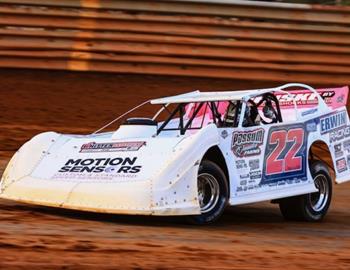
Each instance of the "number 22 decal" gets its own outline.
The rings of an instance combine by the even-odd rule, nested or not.
[[[277,130],[272,132],[269,139],[268,143],[271,145],[275,145],[272,151],[266,159],[266,175],[271,175],[299,171],[303,169],[303,163],[302,156],[298,154],[303,145],[304,139],[305,134],[303,128],[293,128],[295,129],[283,130]]]

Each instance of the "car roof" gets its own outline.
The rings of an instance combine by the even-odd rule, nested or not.
[[[172,96],[161,98],[150,100],[151,104],[157,104],[180,103],[200,102],[213,101],[219,101],[238,100],[247,99],[269,92],[273,91],[277,91],[280,89],[278,88],[257,89],[253,90],[244,90],[230,91],[208,92],[194,91],[179,95]]]

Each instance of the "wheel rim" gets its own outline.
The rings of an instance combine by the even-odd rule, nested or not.
[[[317,192],[313,193],[309,196],[312,209],[317,212],[319,212],[323,210],[327,204],[329,196],[329,188],[328,181],[325,175],[320,174],[315,177],[314,181],[315,185],[318,190]]]
[[[202,213],[206,213],[211,211],[216,205],[219,199],[220,190],[218,182],[215,177],[209,174],[205,173],[198,175],[198,198],[200,206],[201,212]]]

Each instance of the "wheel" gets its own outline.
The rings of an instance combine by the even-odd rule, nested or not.
[[[223,172],[220,167],[213,162],[207,160],[203,160],[199,168],[197,180],[198,192],[198,199],[200,207],[201,213],[200,215],[189,216],[189,222],[196,224],[208,224],[213,222],[217,220],[222,214],[227,204],[228,200],[229,193],[227,180]]]
[[[321,221],[326,214],[329,208],[331,202],[332,194],[332,180],[328,168],[326,164],[320,161],[310,161],[310,172],[313,177],[315,185],[318,190],[317,192],[304,195],[287,198],[280,200],[279,204],[281,212],[284,218],[288,220],[309,221]]]

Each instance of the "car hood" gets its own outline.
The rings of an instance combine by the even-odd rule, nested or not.
[[[30,174],[31,177],[56,181],[132,181],[147,180],[151,178],[163,167],[167,164],[175,146],[183,139],[177,137],[155,138],[139,138],[131,140],[113,140],[107,136],[97,136],[81,137],[65,135],[60,135],[47,149],[42,151],[42,155]]]

